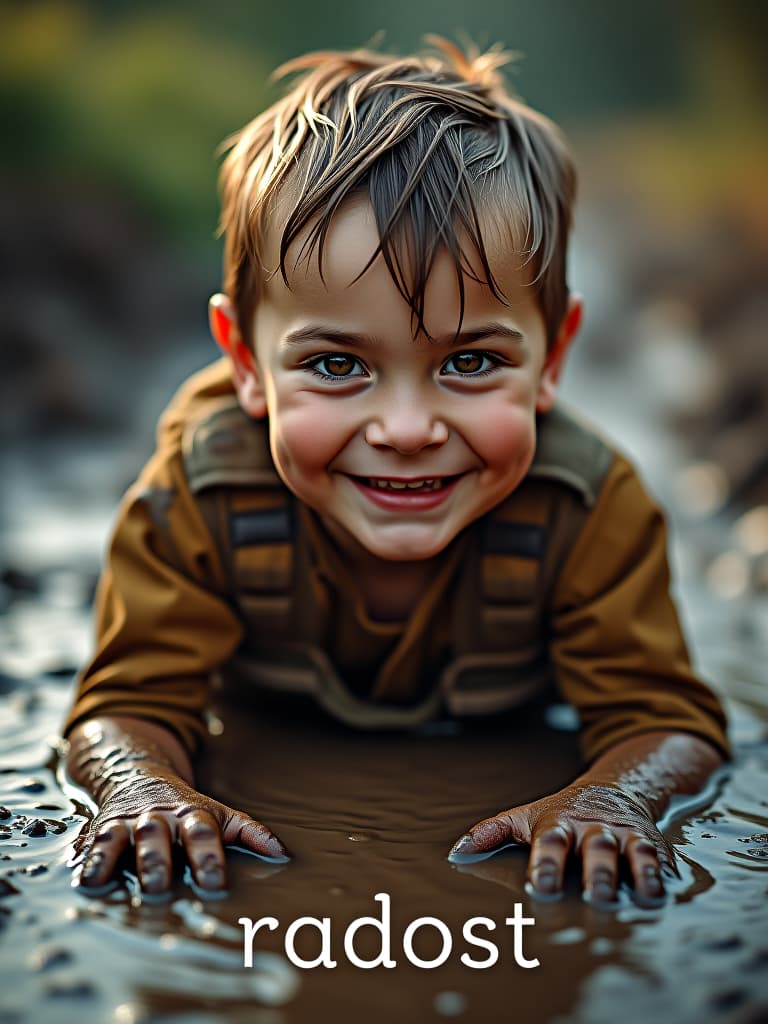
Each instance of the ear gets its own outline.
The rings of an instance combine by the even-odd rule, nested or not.
[[[240,333],[234,308],[229,298],[225,294],[217,293],[209,300],[209,321],[211,332],[215,341],[229,359],[233,378],[239,401],[244,411],[254,418],[264,418],[267,414],[267,404],[259,370],[254,355],[243,339]]]
[[[555,341],[547,355],[541,374],[536,405],[536,412],[543,413],[550,411],[554,404],[560,377],[564,368],[566,356],[572,341],[579,329],[582,321],[583,309],[582,297],[577,294],[570,294],[567,310]]]

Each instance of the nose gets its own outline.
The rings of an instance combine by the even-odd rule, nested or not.
[[[373,447],[386,447],[391,448],[402,454],[414,454],[425,448],[444,444],[448,439],[448,428],[444,421],[412,392],[395,397],[391,397],[383,403],[382,408],[374,413],[366,425],[365,436],[366,442]]]

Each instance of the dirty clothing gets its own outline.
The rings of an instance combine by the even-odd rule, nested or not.
[[[370,618],[358,585],[316,514],[285,491],[295,513],[296,535],[290,543],[253,544],[230,535],[265,497],[247,463],[217,446],[208,425],[236,405],[227,362],[221,360],[189,379],[159,421],[157,450],[123,500],[97,596],[96,653],[80,675],[76,697],[63,731],[97,714],[126,714],[153,720],[172,730],[192,753],[205,736],[211,676],[223,669],[241,680],[272,658],[281,630],[304,636],[320,701],[341,719],[378,726],[422,721],[425,714],[493,712],[522,703],[554,677],[562,695],[579,713],[584,758],[589,762],[623,739],[658,728],[698,734],[729,757],[723,712],[715,695],[694,676],[671,598],[663,520],[626,460],[581,426],[580,459],[603,460],[595,493],[590,493],[590,472],[541,453],[568,448],[569,418],[541,422],[535,465],[508,501],[468,527],[434,560],[434,574],[407,622],[382,622]],[[288,594],[281,620],[279,585],[272,595],[247,598],[242,580],[255,572],[260,580],[290,578],[303,593],[299,618]],[[261,461],[271,465],[264,423],[249,422],[245,429]],[[211,494],[228,510],[221,531],[211,517]],[[294,665],[283,672],[288,689],[302,689]],[[205,444],[207,462],[195,468],[196,444]],[[246,566],[233,576],[232,551]],[[503,531],[506,503],[515,522]],[[259,681],[274,686],[275,666]],[[487,538],[499,534],[503,544],[488,548]]]

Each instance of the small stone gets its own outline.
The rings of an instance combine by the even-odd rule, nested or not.
[[[47,819],[43,819],[48,833],[56,835],[60,834],[66,831],[66,824],[63,822],[56,819]]]
[[[46,791],[44,783],[36,779],[29,779],[24,781],[17,787],[18,791],[29,793],[38,793]]]
[[[32,877],[38,876],[48,871],[48,865],[40,863],[38,864],[29,866],[24,869],[26,874]]]
[[[715,1009],[721,1011],[731,1010],[743,1005],[746,999],[746,993],[740,989],[731,989],[713,996],[710,1001],[710,1005]]]
[[[81,979],[58,979],[45,986],[45,995],[50,998],[85,998],[92,997],[95,993],[94,987],[89,981]]]
[[[64,966],[72,962],[73,956],[71,952],[66,948],[53,946],[54,947],[46,947],[35,950],[31,955],[28,962],[30,969],[36,972],[42,972],[55,968]]]
[[[0,898],[11,895],[15,895],[19,893],[19,890],[14,887],[6,878],[0,878]]]
[[[732,933],[719,936],[706,937],[695,944],[702,950],[716,952],[727,952],[742,949],[744,945],[742,937],[736,933]]]
[[[756,951],[751,959],[745,964],[743,969],[750,973],[757,972],[762,973],[768,969],[768,949]]]
[[[22,830],[23,834],[33,837],[41,837],[47,834],[47,829],[45,823],[40,819],[31,819],[27,825]]]
[[[4,806],[0,806],[0,820],[6,820],[11,817],[11,812]]]

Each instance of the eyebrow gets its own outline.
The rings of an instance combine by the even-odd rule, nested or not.
[[[378,340],[370,335],[346,332],[325,325],[312,324],[289,332],[282,341],[286,346],[302,345],[321,339],[338,343],[353,348],[375,347]],[[470,330],[461,331],[458,335],[451,334],[435,339],[436,345],[467,344],[492,336],[500,336],[518,343],[525,342],[524,335],[517,329],[495,322],[491,322]]]

